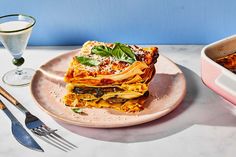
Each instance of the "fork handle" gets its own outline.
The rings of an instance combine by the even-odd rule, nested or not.
[[[3,110],[6,108],[6,107],[0,99],[0,109]]]
[[[0,86],[0,94],[9,101],[13,104],[17,106],[18,105],[20,104],[17,100],[4,89]]]

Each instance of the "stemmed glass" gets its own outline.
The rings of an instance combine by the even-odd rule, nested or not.
[[[24,58],[22,56],[25,49],[27,45],[32,29],[36,22],[34,18],[30,16],[26,15],[18,14],[10,14],[12,15],[1,16],[0,19],[0,40],[6,49],[10,52],[13,57],[12,63],[18,67],[14,70],[12,70],[6,73],[2,78],[3,82],[4,82],[10,85],[16,86],[20,86],[29,84],[34,73],[34,69],[25,68],[21,68],[21,66],[24,62]]]

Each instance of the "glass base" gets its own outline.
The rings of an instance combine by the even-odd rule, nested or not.
[[[6,73],[2,78],[3,82],[9,85],[14,86],[23,86],[28,85],[31,81],[33,74],[34,76],[35,71],[33,69],[27,68],[22,68],[22,72],[20,74],[16,71],[18,70],[12,70]]]

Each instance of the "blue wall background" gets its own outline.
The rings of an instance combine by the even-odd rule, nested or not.
[[[87,40],[96,40],[113,42],[118,41],[126,43],[145,44],[206,44],[222,38],[236,33],[236,1],[232,0],[144,0],[53,0],[2,0],[0,2],[0,15],[15,13],[22,13],[34,16],[37,20],[37,22],[30,40],[30,45],[74,45],[81,44]]]

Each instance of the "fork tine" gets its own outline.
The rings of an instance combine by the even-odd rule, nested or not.
[[[72,149],[76,149],[75,148],[68,144],[56,137],[55,136],[54,134],[56,130],[50,130],[46,129],[43,125],[41,128],[43,132],[44,131],[48,133],[46,134],[51,137],[52,138],[53,138],[59,142],[63,144]]]
[[[55,137],[55,133],[50,133],[49,136],[50,136],[58,141],[62,143],[68,147],[72,148],[70,149],[76,149],[70,145],[62,140],[56,136]]]
[[[52,134],[60,139],[65,142],[69,144],[75,148],[79,148],[77,146],[68,141],[64,138],[59,135],[55,132],[52,133]]]
[[[69,148],[65,146],[64,146],[62,142],[56,138],[50,135],[50,133],[49,133],[45,130],[44,129],[41,125],[41,127],[36,128],[41,131],[43,134],[44,132],[44,137],[46,137],[61,147],[63,147],[65,149],[70,151],[70,148]]]
[[[34,133],[35,133],[36,136],[47,143],[50,144],[55,147],[65,152],[69,152],[68,151],[51,142],[52,141],[48,140],[48,137],[41,135],[40,135],[33,130],[30,130]]]
[[[55,132],[57,130],[53,131],[48,127],[45,125],[42,126],[47,130],[52,132],[50,133],[52,134],[58,138],[62,141],[64,141],[64,144],[66,142],[68,144],[74,147],[73,150],[74,148],[78,148],[78,147],[64,138]]]

